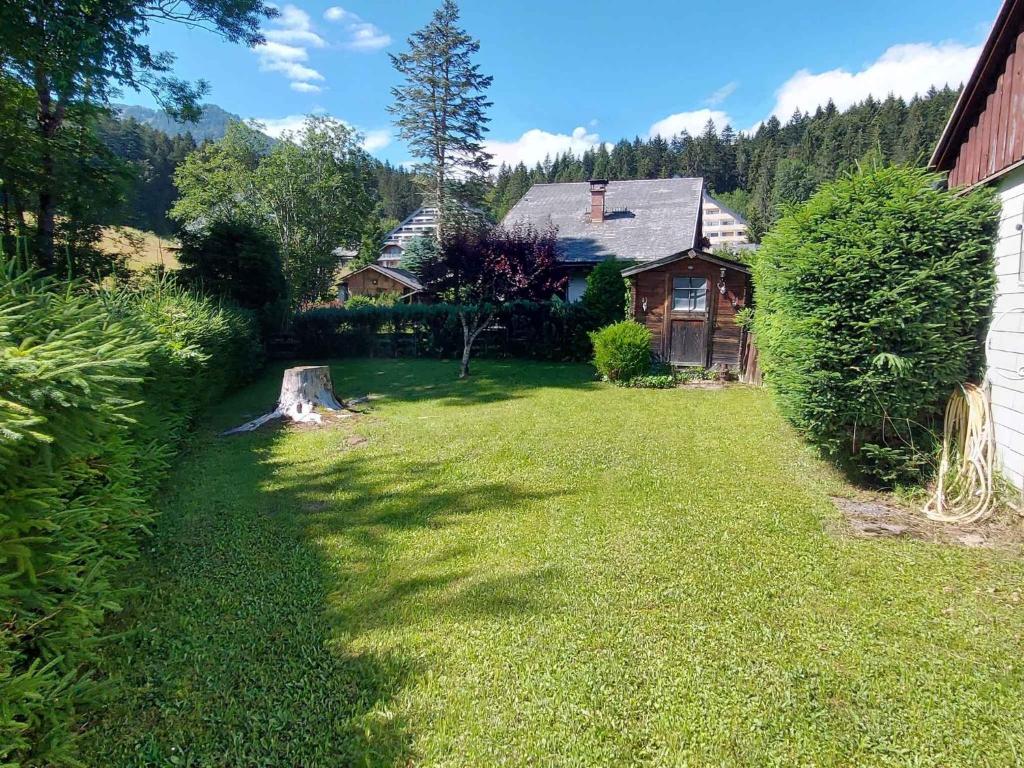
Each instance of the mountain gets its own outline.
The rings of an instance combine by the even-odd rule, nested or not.
[[[217,140],[223,137],[229,123],[243,120],[240,116],[229,112],[214,104],[204,104],[202,115],[197,123],[183,123],[176,120],[164,111],[142,106],[117,104],[114,108],[121,119],[133,119],[172,137],[190,133],[198,145],[207,140]]]

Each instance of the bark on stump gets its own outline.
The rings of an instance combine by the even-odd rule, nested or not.
[[[325,366],[302,366],[285,370],[278,402],[275,410],[243,425],[222,433],[228,435],[252,431],[275,419],[288,418],[295,422],[322,424],[322,417],[315,410],[341,411],[345,408],[335,395],[329,368]]]

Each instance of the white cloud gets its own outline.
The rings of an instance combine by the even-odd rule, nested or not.
[[[392,141],[392,135],[389,129],[379,129],[365,132],[365,137],[362,146],[364,150],[371,153],[382,149],[390,145]]]
[[[391,44],[392,38],[375,25],[362,19],[357,15],[339,6],[334,6],[327,9],[324,13],[324,18],[331,22],[344,24],[348,39],[343,43],[344,47],[357,51],[364,52],[376,51]]]
[[[589,133],[581,126],[574,129],[571,135],[552,133],[538,129],[529,130],[513,141],[488,140],[484,142],[485,149],[494,156],[493,162],[496,168],[504,163],[515,167],[520,161],[530,167],[550,156],[552,160],[556,155],[570,153],[577,156],[600,145],[600,136],[596,133]]]
[[[330,21],[335,22],[342,21],[350,15],[343,7],[335,6],[327,9],[324,13],[324,18]]]
[[[733,81],[724,85],[715,91],[705,99],[704,103],[711,107],[718,106],[728,99],[738,88],[738,82]]]
[[[880,58],[856,72],[838,69],[815,74],[806,69],[801,70],[788,79],[777,92],[775,105],[771,113],[785,122],[796,109],[812,112],[832,99],[838,109],[844,109],[864,99],[869,95],[882,99],[891,94],[908,99],[925,92],[932,86],[941,87],[947,84],[956,87],[968,78],[980,54],[980,46],[967,46],[953,42],[936,44],[924,43],[898,45],[887,49]]]
[[[303,128],[308,115],[290,115],[278,118],[255,118],[249,121],[257,125],[260,130],[271,137],[280,139],[285,133],[298,134]],[[361,147],[368,152],[378,151],[390,145],[393,138],[389,129],[381,129],[366,131],[362,131],[346,121],[340,120],[344,124],[363,135]],[[324,114],[324,110],[313,110],[317,114]]]
[[[301,130],[306,119],[306,115],[293,115],[280,118],[255,118],[249,122],[256,123],[262,132],[274,138],[280,138],[285,133],[296,133]]]
[[[709,119],[713,121],[719,132],[733,121],[725,111],[705,109],[676,113],[654,123],[649,130],[649,137],[660,136],[667,139],[680,134],[685,131],[691,135],[698,135],[703,132]]]
[[[289,4],[280,9],[280,15],[272,22],[273,26],[263,32],[267,41],[255,48],[261,71],[281,73],[290,80],[292,89],[301,92],[317,92],[322,89],[309,81],[324,81],[323,75],[315,69],[307,65],[309,47],[324,48],[327,42],[315,32],[309,14],[296,6]]]
[[[306,30],[284,29],[270,29],[263,32],[267,40],[282,43],[295,43],[318,48],[322,48],[326,46],[326,42],[321,36],[314,32]]]

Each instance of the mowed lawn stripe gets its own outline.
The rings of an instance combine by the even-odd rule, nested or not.
[[[750,765],[1011,765],[1024,753],[1020,609],[1011,598],[1024,573],[1016,555],[909,542],[845,540],[830,532],[842,481],[795,438],[762,391],[752,389],[641,391],[595,383],[586,367],[514,362],[479,362],[472,380],[458,383],[451,362],[346,360],[332,366],[340,395],[379,394],[365,415],[328,429],[275,429],[229,440],[204,435],[178,470],[141,573],[147,588],[120,621],[130,633],[107,653],[106,668],[125,688],[86,733],[87,763],[101,765],[432,765]],[[215,412],[214,426],[231,426],[274,400],[277,371]]]

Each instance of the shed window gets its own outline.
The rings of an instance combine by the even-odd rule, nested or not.
[[[706,310],[707,296],[707,282],[706,278],[686,277],[678,277],[673,279],[673,293],[672,310],[677,311],[702,312]]]

